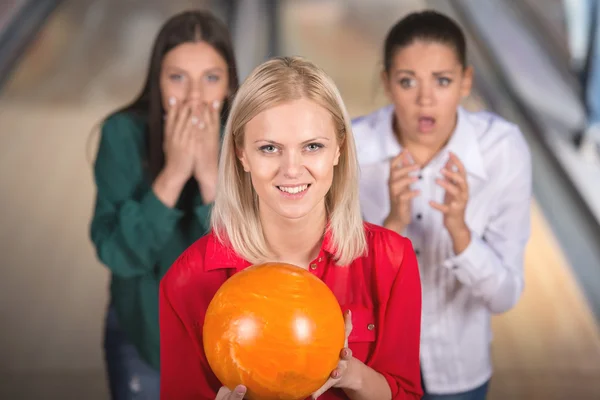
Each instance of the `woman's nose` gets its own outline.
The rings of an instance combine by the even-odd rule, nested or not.
[[[302,174],[304,168],[303,165],[303,157],[299,152],[295,151],[288,151],[282,158],[282,171],[286,177],[290,179],[294,179],[299,178]]]

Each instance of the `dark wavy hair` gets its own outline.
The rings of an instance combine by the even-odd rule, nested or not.
[[[160,78],[163,59],[168,52],[179,45],[185,43],[202,41],[212,46],[223,58],[227,64],[229,79],[229,86],[228,95],[223,104],[221,114],[221,125],[225,124],[229,111],[231,101],[239,85],[238,73],[230,33],[226,25],[211,13],[203,10],[184,11],[172,17],[162,26],[153,44],[147,75],[141,92],[128,104],[111,113],[103,122],[112,115],[120,113],[129,113],[145,121],[146,139],[146,154],[143,167],[152,182],[163,168],[165,163],[165,156],[163,148],[164,134],[164,112],[160,84]],[[182,191],[180,208],[187,213],[193,212],[194,195],[197,191],[197,183],[191,177]]]
[[[225,24],[208,11],[187,11],[174,16],[165,23],[158,34],[153,46],[147,76],[141,93],[131,103],[123,108],[118,112],[131,112],[143,117],[147,122],[147,161],[150,174],[154,179],[164,166],[164,153],[163,149],[164,113],[159,82],[163,58],[171,50],[182,43],[203,41],[212,46],[226,61],[228,68],[230,96],[224,102],[221,114],[221,123],[225,123],[229,111],[230,99],[238,87],[238,77],[234,53],[229,31]]]

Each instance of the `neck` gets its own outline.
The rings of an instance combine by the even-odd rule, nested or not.
[[[304,217],[296,219],[290,219],[282,217],[271,210],[265,210],[266,207],[260,207],[260,216],[265,237],[268,244],[275,257],[275,261],[288,263],[307,268],[308,264],[319,254],[327,222],[327,217],[324,203],[317,209],[313,210]]]

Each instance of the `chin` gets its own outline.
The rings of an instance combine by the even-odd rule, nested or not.
[[[432,132],[420,133],[418,135],[418,139],[417,137],[418,142],[419,142],[424,145],[436,145],[438,144],[440,140],[440,136],[437,132],[433,131]]]
[[[283,218],[293,220],[301,219],[309,215],[311,211],[311,207],[305,207],[299,206],[297,207],[288,207],[278,208],[277,213]]]

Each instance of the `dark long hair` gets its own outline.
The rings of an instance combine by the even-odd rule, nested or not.
[[[461,28],[454,20],[447,16],[433,10],[426,10],[424,11],[410,13],[395,24],[389,31],[386,37],[384,47],[384,65],[385,71],[389,73],[392,66],[392,62],[397,50],[400,50],[414,43],[415,41],[420,40],[448,45],[454,50],[458,60],[465,69],[467,66],[467,47],[465,37]]]
[[[160,77],[163,58],[170,50],[183,43],[203,41],[212,46],[223,58],[227,62],[229,79],[229,96],[225,99],[221,113],[221,123],[224,124],[228,115],[231,98],[237,89],[239,83],[234,53],[229,31],[225,24],[209,12],[200,10],[183,12],[172,17],[162,27],[155,40],[151,54],[149,67],[144,85],[139,95],[128,105],[117,111],[136,114],[146,121],[147,141],[147,147],[146,168],[152,181],[164,167],[165,157],[163,148],[164,124],[163,116],[165,112],[162,102],[160,86]],[[190,197],[194,183],[192,178],[182,193],[182,206],[187,209],[192,206]]]

